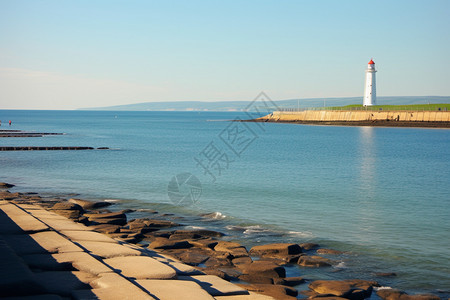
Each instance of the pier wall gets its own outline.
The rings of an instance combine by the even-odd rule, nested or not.
[[[335,121],[339,122],[352,121],[384,121],[389,120],[396,121],[419,122],[450,122],[450,111],[366,111],[318,110],[308,110],[304,111],[293,112],[281,111],[277,111],[259,119],[262,120],[295,122],[293,121],[331,122]]]

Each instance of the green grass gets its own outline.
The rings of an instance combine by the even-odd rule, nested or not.
[[[438,111],[439,109],[442,111],[450,111],[450,106],[449,102],[444,104],[424,104],[402,105],[380,105],[364,107],[363,105],[351,105],[343,106],[329,107],[325,107],[326,110],[372,110],[377,111],[381,110],[390,111],[394,110],[409,111]]]

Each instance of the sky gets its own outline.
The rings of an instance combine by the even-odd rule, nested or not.
[[[450,49],[450,0],[414,1],[362,1],[358,0],[338,1],[282,1],[272,0],[225,1],[77,0],[0,0],[0,109],[74,109],[84,107],[96,107],[146,102],[173,101],[203,101],[252,100],[263,90],[274,100],[305,98],[344,97],[362,96],[364,89],[364,71],[371,57],[375,61],[377,70],[377,96],[450,96],[450,73],[447,66]]]

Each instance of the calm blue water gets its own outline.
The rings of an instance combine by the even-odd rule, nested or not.
[[[450,129],[342,127],[279,124],[233,123],[225,121],[239,116],[245,118],[243,113],[37,111],[0,111],[1,129],[9,129],[5,124],[10,118],[13,122],[11,129],[30,130],[42,132],[63,132],[67,135],[38,138],[1,138],[0,146],[106,146],[115,150],[105,151],[68,151],[0,152],[0,180],[17,184],[17,190],[56,194],[76,193],[83,197],[122,200],[119,205],[142,208],[155,208],[187,216],[186,221],[192,225],[219,228],[249,246],[262,242],[292,241],[297,242],[319,242],[322,246],[350,252],[336,258],[338,266],[321,270],[293,269],[288,272],[302,275],[309,279],[350,278],[354,277],[375,279],[384,285],[392,286],[412,292],[450,291],[450,190]],[[167,193],[168,182],[176,175],[185,172],[194,174],[202,183],[202,196],[193,206],[172,206]],[[215,177],[215,181],[193,158],[216,161],[208,169]],[[197,215],[206,212],[220,212],[223,217],[207,222]],[[375,272],[397,272],[396,278],[378,278]]]

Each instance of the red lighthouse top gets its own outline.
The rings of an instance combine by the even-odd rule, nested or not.
[[[369,63],[367,64],[375,64],[372,59],[371,59]]]

